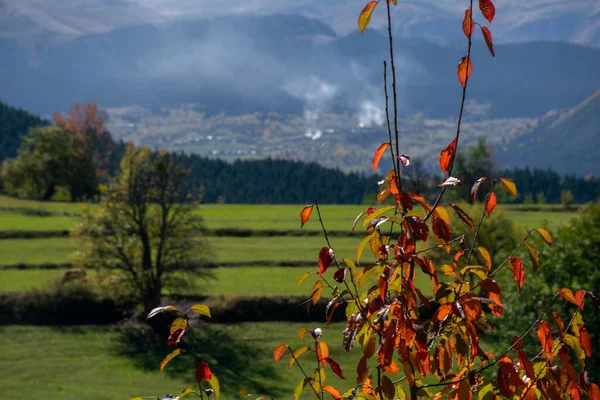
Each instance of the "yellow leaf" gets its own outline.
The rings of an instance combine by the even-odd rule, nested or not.
[[[249,396],[249,393],[243,389],[241,389],[239,393],[240,400],[241,399],[243,399]]]
[[[388,206],[383,208],[379,209],[371,214],[366,218],[363,221],[363,227],[367,226],[372,220],[380,216],[386,212],[391,210],[395,208],[395,206]]]
[[[175,357],[182,353],[185,350],[179,349],[177,349],[168,355],[161,361],[160,366],[160,371],[162,372],[167,363],[173,359]]]
[[[306,333],[310,332],[310,330],[306,328],[300,328],[297,332],[298,337],[303,341],[304,341],[304,336],[305,338]]]
[[[449,225],[450,225],[450,216],[446,209],[445,210],[442,206],[438,206],[434,211],[434,214],[437,214],[437,216]]]
[[[504,189],[515,198],[517,197],[517,189],[515,184],[511,181],[504,178],[501,178],[500,180]]]
[[[188,395],[188,394],[195,393],[194,389],[192,388],[187,388],[179,394],[178,398],[180,399]]]
[[[539,257],[535,247],[529,244],[525,244],[529,252],[530,258],[532,262],[533,266],[534,273],[538,270],[539,266]]]
[[[187,329],[187,321],[182,317],[177,317],[172,323],[170,328],[170,332],[171,334],[176,331],[180,329]]]
[[[488,250],[484,247],[479,246],[477,249],[482,258],[483,259],[488,272],[491,270],[492,266],[492,261],[491,256]]]
[[[304,388],[311,380],[311,378],[305,378],[301,380],[297,386],[294,391],[294,399],[297,400],[298,400]]]
[[[308,346],[304,346],[299,348],[294,352],[294,356],[290,359],[289,366],[291,367],[298,357],[307,351],[308,351],[309,347]]]
[[[208,382],[214,392],[215,398],[218,399],[220,395],[220,385],[218,379],[214,373],[211,374],[211,378]]]
[[[300,288],[301,284],[313,273],[309,272],[305,272],[299,279],[297,283],[297,287]]]
[[[201,304],[196,304],[189,308],[191,310],[201,315],[207,316],[207,317],[211,318],[211,315],[209,307],[205,305]]]
[[[546,230],[542,228],[537,228],[537,231],[548,245],[552,245],[552,238],[549,232]]]
[[[363,251],[365,247],[369,242],[373,236],[376,231],[372,231],[374,232],[370,235],[369,235],[362,239],[357,248],[357,254],[356,261],[357,259],[357,264],[360,264],[360,258]]]
[[[363,33],[365,29],[369,23],[374,9],[378,2],[376,1],[370,1],[361,12],[358,18],[358,27],[360,32]]]

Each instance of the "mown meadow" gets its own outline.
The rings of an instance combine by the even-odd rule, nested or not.
[[[148,330],[130,322],[111,325],[59,326],[0,325],[0,394],[2,398],[124,399],[138,396],[152,398],[165,393],[176,394],[185,387],[193,386],[194,378],[184,356],[172,361],[161,375],[158,364],[168,350],[157,342]],[[308,297],[314,277],[309,277],[298,289],[297,280],[306,271],[317,272],[317,253],[325,245],[318,219],[314,217],[301,231],[299,216],[301,205],[207,205],[199,206],[195,212],[202,216],[212,258],[206,275],[176,293],[166,295],[184,302],[186,297],[206,299],[241,297]],[[18,292],[60,287],[64,272],[69,268],[72,254],[78,250],[78,243],[69,238],[69,231],[78,223],[81,210],[94,205],[23,201],[0,197],[0,293]],[[240,388],[256,394],[269,394],[276,398],[289,398],[293,389],[302,376],[297,369],[289,369],[287,356],[277,365],[272,358],[273,348],[283,341],[296,348],[302,344],[295,333],[301,327],[322,327],[325,341],[338,344],[343,325],[337,321],[326,327],[324,316],[312,322],[274,321],[200,324],[196,334],[205,346],[207,357],[219,378],[226,398],[236,398]],[[321,211],[337,257],[356,258],[356,247],[365,230],[360,224],[351,232],[352,222],[365,206],[322,205]],[[499,206],[496,212],[504,212],[518,223],[520,230],[543,227],[553,230],[575,215],[574,211],[558,211],[548,208],[528,210],[515,206]],[[338,388],[351,387],[357,375],[351,366],[356,365],[360,352],[342,354],[342,346],[331,346],[333,358],[339,362],[348,380],[346,385],[332,374],[327,379]],[[94,282],[98,272],[87,271],[88,282]],[[373,257],[364,253],[363,262],[373,261]],[[424,276],[418,275],[422,285],[430,281]]]

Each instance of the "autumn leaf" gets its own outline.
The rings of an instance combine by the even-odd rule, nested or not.
[[[325,341],[321,341],[316,343],[316,352],[318,360],[320,361],[323,366],[326,364],[326,360],[329,356],[329,349]]]
[[[321,275],[327,270],[333,260],[332,254],[332,250],[331,249],[327,247],[323,247],[320,251],[318,256],[319,270],[318,274]]]
[[[161,361],[160,366],[160,371],[162,372],[167,363],[177,356],[183,352],[185,351],[181,349],[176,349],[171,353],[169,354]]]
[[[481,177],[474,183],[470,191],[471,198],[472,202],[474,202],[476,197],[477,192],[482,183],[488,178],[485,177]]]
[[[495,57],[495,52],[493,46],[492,36],[490,31],[487,27],[481,26],[481,30],[485,41],[488,48],[492,56]]]
[[[215,398],[218,399],[220,396],[220,384],[217,378],[214,374],[211,374],[211,378],[207,380],[209,384],[213,390]],[[182,397],[180,394],[180,398]]]
[[[309,272],[306,272],[298,279],[297,283],[297,287],[300,288],[301,284],[313,273]]]
[[[279,344],[275,349],[273,355],[274,353],[274,358],[277,364],[285,352],[287,348],[287,345],[285,344]]]
[[[528,250],[533,266],[534,273],[538,270],[540,265],[539,262],[539,256],[534,246],[533,246],[529,244],[525,244]]]
[[[195,372],[198,383],[200,383],[204,380],[209,381],[212,379],[212,374],[210,369],[207,363],[203,361],[199,362],[196,362]]]
[[[472,218],[463,210],[457,205],[452,203],[448,203],[447,205],[451,207],[459,218],[462,221],[471,228],[475,228],[475,224]]]
[[[516,198],[517,196],[517,189],[515,184],[511,181],[507,179],[501,177],[500,181],[505,191],[512,195],[512,196]]]
[[[366,377],[368,370],[367,359],[364,355],[360,360],[357,366],[357,384],[361,384]]]
[[[491,0],[479,0],[479,7],[483,15],[488,21],[491,24],[494,18],[495,14],[495,7]]]
[[[473,68],[471,60],[468,56],[463,56],[461,61],[458,65],[457,72],[457,76],[462,87],[464,88],[469,77],[471,76]]]
[[[324,386],[322,389],[328,393],[336,400],[341,400],[342,398],[340,392],[331,386]]]
[[[300,213],[301,223],[301,229],[305,223],[309,220],[314,206],[312,205],[307,205],[302,209]]]
[[[174,346],[179,343],[185,332],[185,329],[178,329],[173,332],[172,332],[168,338],[168,346]]]
[[[367,359],[372,357],[375,352],[376,348],[376,340],[374,336],[370,336],[364,346],[363,350],[363,354]]]
[[[547,322],[542,319],[538,324],[537,336],[540,341],[543,350],[549,355],[552,360],[554,359],[554,355],[552,350],[553,348],[553,339],[551,331],[549,326]]]
[[[343,374],[341,368],[337,362],[332,359],[328,357],[326,357],[325,360],[330,366],[334,373],[340,377],[342,379],[347,379]]]
[[[591,350],[592,352],[590,335],[589,333],[585,327],[581,327],[579,331],[579,342],[581,346],[585,351],[587,356],[591,358]]]
[[[388,399],[393,400],[395,397],[395,386],[394,384],[388,376],[384,375],[381,378],[382,393],[383,392],[385,398]]]
[[[201,304],[196,304],[191,307],[190,308],[189,310],[193,311],[201,315],[207,316],[207,317],[211,318],[211,315],[209,307],[205,305]]]
[[[536,230],[541,236],[548,245],[552,245],[552,238],[549,232],[546,230],[542,228],[537,228]]]
[[[479,246],[477,249],[480,255],[484,262],[488,272],[491,270],[492,266],[492,260],[491,256],[489,252],[485,247]]]
[[[375,151],[374,156],[372,163],[373,170],[374,174],[377,170],[378,165],[381,158],[388,147],[389,147],[390,143],[384,143],[379,146],[379,148]]]
[[[299,357],[301,355],[310,349],[309,348],[308,346],[303,346],[299,348],[293,353],[293,357],[290,359],[289,364],[289,365],[291,368],[294,363]]]
[[[182,317],[177,317],[172,323],[170,327],[170,334],[172,334],[176,331],[181,329],[186,330],[188,325],[187,320],[186,320]]]
[[[319,300],[324,290],[324,285],[322,281],[320,280],[316,280],[318,281],[315,281],[311,290],[311,299],[314,306]]]
[[[346,269],[344,268],[339,268],[334,274],[333,278],[336,282],[341,283],[344,281]]]
[[[515,281],[517,282],[519,291],[521,290],[524,283],[525,273],[524,266],[521,260],[517,257],[510,257],[510,267],[514,275]]]
[[[456,137],[445,149],[441,151],[440,156],[439,163],[441,170],[445,173],[447,173],[455,152],[457,140]]]
[[[497,282],[493,279],[489,278],[480,282],[479,285],[482,289],[489,293],[492,293],[501,294],[501,289]]]
[[[148,315],[146,319],[152,318],[154,316],[164,312],[171,311],[177,311],[177,308],[174,306],[166,306],[162,307],[158,307],[153,309]]]
[[[568,301],[575,305],[579,306],[579,304],[576,299],[571,289],[567,288],[563,288],[558,291],[559,295]]]
[[[535,380],[536,376],[532,362],[529,359],[526,353],[522,350],[518,350],[517,353],[519,361],[519,362],[524,369],[527,377],[532,380]]]
[[[462,24],[463,31],[466,37],[469,38],[472,34],[475,28],[475,24],[472,18],[471,10],[470,9],[466,9],[464,18]]]
[[[489,218],[496,206],[497,202],[496,194],[493,192],[491,192],[486,202],[485,210],[488,215]]]
[[[378,2],[379,1],[370,1],[364,8],[359,15],[358,20],[358,27],[360,32],[363,33],[365,29],[369,23],[374,9]]]

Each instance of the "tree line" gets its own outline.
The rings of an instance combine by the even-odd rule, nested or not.
[[[0,161],[3,160],[0,172],[1,189],[5,194],[39,200],[93,200],[99,195],[98,188],[119,171],[119,164],[126,150],[126,143],[115,141],[105,128],[103,117],[95,104],[75,104],[67,114],[55,114],[52,124],[26,112],[0,103]],[[194,197],[208,203],[309,203],[315,198],[324,203],[341,204],[373,203],[378,193],[377,181],[380,177],[369,177],[357,172],[346,173],[338,169],[327,169],[318,164],[286,160],[238,160],[232,163],[193,154],[173,153],[190,172],[189,179]],[[525,168],[501,171],[495,169],[491,148],[481,141],[459,153],[456,159],[455,174],[465,186],[455,188],[449,193],[453,201],[470,200],[469,187],[480,176],[503,176],[513,180],[521,190],[518,199],[509,198],[498,192],[500,202],[534,204],[583,203],[595,201],[600,197],[600,179],[593,177],[561,176],[556,171]],[[428,171],[418,159],[405,169],[407,190],[422,194],[433,194],[443,178]]]

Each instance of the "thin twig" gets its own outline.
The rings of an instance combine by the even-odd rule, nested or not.
[[[306,373],[300,364],[298,360],[295,356],[293,351],[292,351],[291,347],[286,345],[286,346],[295,362],[295,363],[298,367],[306,379],[309,379],[308,375]],[[317,396],[317,398],[321,398],[320,397],[313,385],[310,385],[314,392]]]

